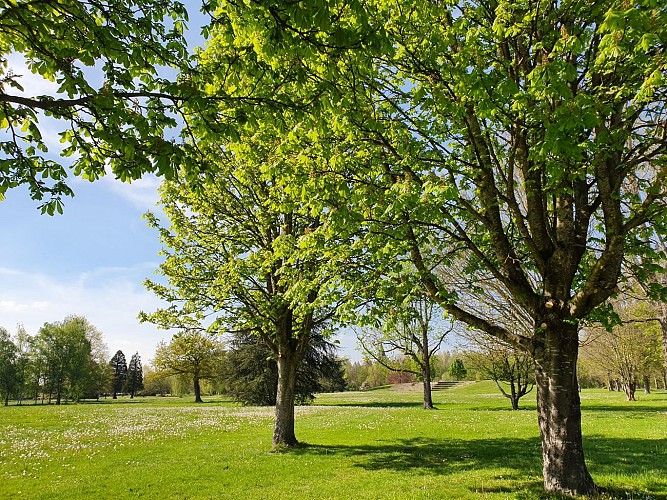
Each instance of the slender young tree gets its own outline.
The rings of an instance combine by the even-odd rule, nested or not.
[[[447,334],[451,332],[451,328],[446,330],[440,327],[434,327],[433,316],[435,305],[433,301],[427,297],[421,296],[410,301],[409,305],[404,307],[402,312],[395,308],[387,323],[379,330],[364,330],[357,335],[362,347],[374,360],[393,371],[412,373],[421,379],[423,387],[423,403],[424,409],[433,409],[431,386],[432,358],[440,348]],[[408,357],[413,363],[414,368],[391,358],[396,354]]]
[[[117,393],[122,392],[126,382],[128,369],[126,359],[124,353],[119,349],[110,360],[109,365],[111,367],[112,377],[112,382],[111,384],[113,399],[117,399]]]
[[[201,380],[214,378],[220,373],[224,357],[224,352],[222,343],[211,335],[192,329],[174,335],[169,344],[162,342],[157,347],[155,357],[152,363],[155,368],[164,375],[182,375],[191,378],[193,384],[195,403],[203,403],[201,396]]]
[[[467,363],[493,381],[503,396],[509,399],[513,410],[518,410],[520,399],[532,391],[535,383],[534,376],[535,368],[533,359],[530,355],[522,351],[518,351],[507,346],[486,339],[476,344],[476,350],[466,354]]]

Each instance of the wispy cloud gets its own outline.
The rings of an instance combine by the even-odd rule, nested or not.
[[[144,211],[149,210],[155,211],[159,198],[158,189],[161,183],[160,179],[154,175],[147,174],[141,178],[130,183],[121,181],[114,178],[112,174],[108,174],[99,181],[112,192],[130,203],[134,206]]]
[[[83,315],[102,332],[112,354],[119,349],[129,356],[135,352],[139,353],[146,362],[153,356],[155,347],[160,340],[170,338],[172,333],[159,330],[151,324],[140,324],[136,318],[139,310],[152,311],[162,306],[159,300],[140,286],[142,279],[151,274],[155,266],[151,262],[134,267],[98,269],[75,276],[68,280],[55,280],[47,275],[0,268],[0,325],[13,333],[18,323],[24,325],[30,334],[35,334],[44,323],[58,321],[71,314]]]
[[[28,68],[25,57],[21,54],[17,53],[13,53],[6,56],[8,69],[4,72],[7,74],[11,71],[16,77],[16,81],[22,86],[24,90],[12,89],[13,94],[25,96],[38,96],[43,95],[56,96],[59,85],[55,82],[50,81],[39,75],[35,74]]]

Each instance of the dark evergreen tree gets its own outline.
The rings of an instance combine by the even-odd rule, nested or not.
[[[126,382],[128,369],[124,353],[120,350],[118,350],[111,359],[109,363],[113,372],[112,391],[113,395],[113,399],[117,399],[117,393],[122,391]]]
[[[222,375],[224,388],[235,400],[246,405],[276,405],[278,370],[277,363],[269,346],[255,336],[240,333],[229,344],[230,349],[223,365]],[[312,402],[315,393],[340,391],[345,389],[343,364],[336,356],[336,347],[327,341],[320,335],[314,335],[311,341],[311,346],[305,355],[297,370],[295,402],[300,405]]]
[[[143,389],[143,376],[141,360],[139,355],[136,352],[132,357],[128,366],[126,385],[126,390],[130,395],[132,399],[138,390]]]

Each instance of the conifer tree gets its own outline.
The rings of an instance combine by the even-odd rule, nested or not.
[[[133,398],[137,391],[143,389],[143,375],[141,359],[137,352],[132,357],[128,366],[126,385],[126,392],[129,393],[131,398]]]
[[[123,391],[127,377],[128,369],[124,353],[120,350],[118,350],[111,359],[110,363],[113,373],[112,389],[113,399],[117,399],[117,393]]]

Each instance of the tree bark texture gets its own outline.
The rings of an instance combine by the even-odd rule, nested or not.
[[[423,399],[424,409],[434,409],[432,399],[431,382],[430,367],[428,362],[422,367],[423,383]]]
[[[292,353],[286,352],[280,352],[278,355],[278,380],[275,413],[275,420],[273,438],[272,443],[274,448],[286,448],[298,445],[298,442],[295,436],[295,430],[294,425],[295,421],[294,414],[296,373],[300,359]]]
[[[582,441],[580,400],[576,374],[576,368],[578,353],[578,324],[560,322],[537,329],[535,337],[535,351],[538,418],[542,444],[543,460],[544,487],[547,492],[571,495],[595,495],[598,491],[585,464]]]
[[[203,403],[202,399],[201,398],[201,391],[200,378],[197,376],[195,376],[193,381],[194,385],[195,403]]]
[[[664,316],[665,307],[666,306],[662,305],[663,315],[659,323],[660,323],[662,336],[663,365],[664,369],[663,374],[664,379],[666,388],[667,388],[667,317]]]
[[[424,409],[434,409],[432,398],[431,382],[430,361],[431,354],[429,351],[429,344],[427,323],[423,321],[422,326],[421,359],[421,366],[423,379],[424,405]]]

